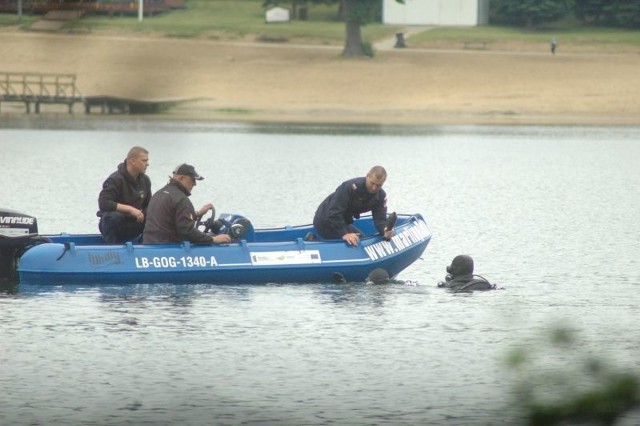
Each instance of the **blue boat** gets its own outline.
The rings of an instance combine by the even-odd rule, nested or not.
[[[387,241],[377,233],[370,215],[353,222],[364,234],[358,246],[349,246],[342,240],[306,240],[307,233],[314,231],[312,225],[296,226],[268,229],[254,229],[250,224],[240,240],[224,245],[194,245],[189,243],[158,245],[127,243],[115,245],[105,243],[99,234],[72,234],[46,235],[21,253],[16,265],[20,284],[37,285],[88,284],[94,285],[163,283],[184,284],[204,283],[211,284],[256,283],[305,283],[339,281],[364,282],[372,270],[382,267],[392,279],[421,257],[431,239],[431,233],[421,214],[398,214],[394,237]],[[235,223],[240,215],[224,215],[226,223]]]

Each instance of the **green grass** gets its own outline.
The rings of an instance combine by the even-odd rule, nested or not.
[[[80,30],[91,29],[94,33],[107,32],[129,33],[180,38],[198,38],[220,40],[242,40],[247,41],[268,40],[321,45],[342,45],[345,38],[345,24],[338,19],[338,9],[336,5],[309,5],[307,21],[293,20],[287,23],[267,24],[264,19],[265,11],[262,7],[262,0],[187,0],[187,7],[183,10],[176,10],[151,17],[147,16],[139,23],[137,14],[124,16],[90,15],[68,24],[64,30],[72,30],[75,26]],[[556,36],[560,52],[637,52],[640,47],[640,31],[602,28],[584,26],[572,19],[566,19],[547,27],[531,30],[492,26],[461,28],[433,28],[407,38],[407,46],[413,48],[431,48],[462,49],[466,42],[491,50],[547,50],[550,38]],[[372,43],[385,38],[392,38],[402,27],[372,23],[362,28],[364,42]],[[19,24],[15,14],[0,14],[0,26],[17,26],[25,30],[40,17],[24,15]]]
[[[188,0],[186,10],[177,10],[151,17],[146,17],[139,23],[137,16],[128,15],[113,17],[95,15],[84,18],[75,25],[90,26],[94,31],[107,30],[126,31],[144,34],[161,34],[168,37],[221,39],[222,40],[255,39],[261,36],[268,38],[285,38],[291,42],[302,42],[316,44],[340,44],[344,42],[345,32],[345,24],[338,19],[336,6],[319,5],[310,7],[307,21],[293,20],[287,23],[276,23],[266,24],[265,19],[265,11],[260,0]],[[363,27],[363,39],[374,40],[393,35],[397,28],[375,23]]]
[[[38,16],[31,16],[23,14],[22,19],[18,20],[17,14],[0,13],[0,27],[6,27],[17,26],[22,29],[27,29],[35,22],[41,18]]]
[[[492,26],[480,26],[482,27],[458,28],[439,28],[424,32],[414,37],[414,41],[424,42],[445,41],[481,40],[486,42],[509,41],[536,43],[542,41],[548,41],[552,35],[563,39],[568,42],[577,43],[609,43],[630,44],[640,46],[640,31],[632,31],[606,28],[582,27],[560,28],[549,28],[534,30],[529,30]]]
[[[630,51],[640,49],[640,31],[634,31],[608,28],[588,27],[582,26],[574,22],[571,22],[532,30],[493,26],[487,26],[464,28],[435,28],[416,35],[410,39],[411,47],[436,48],[460,48],[466,42],[476,43],[481,42],[486,43],[488,49],[504,49],[509,50],[521,48],[547,48],[552,37],[556,37],[560,48],[564,51],[579,51],[583,50],[598,51]]]

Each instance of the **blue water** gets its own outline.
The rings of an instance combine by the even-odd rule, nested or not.
[[[399,276],[407,283],[381,286],[359,284],[195,285],[20,287],[0,293],[0,424],[288,424],[418,424],[473,425],[516,424],[523,421],[513,399],[516,386],[524,381],[543,394],[564,391],[545,377],[583,377],[582,360],[596,358],[618,368],[638,371],[640,256],[639,220],[640,204],[640,128],[467,126],[433,127],[256,125],[94,120],[83,122],[0,122],[1,171],[0,205],[37,216],[41,233],[97,231],[97,196],[102,182],[135,143],[151,150],[150,178],[158,190],[177,163],[190,161],[204,177],[190,197],[196,206],[212,200],[218,212],[239,212],[260,228],[310,222],[317,204],[344,179],[362,175],[374,164],[383,164],[390,174],[386,184],[391,211],[423,213],[434,235],[423,257]],[[435,287],[453,257],[461,253],[473,255],[477,271],[504,290],[470,294],[452,294]],[[563,350],[548,343],[552,330],[568,329],[575,340]],[[509,370],[506,359],[517,348],[529,355],[524,371]],[[618,424],[638,424],[637,412]]]

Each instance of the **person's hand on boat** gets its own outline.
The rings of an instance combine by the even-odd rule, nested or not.
[[[341,238],[346,241],[349,245],[354,246],[358,245],[360,240],[359,234],[355,233],[347,233]]]
[[[212,236],[212,240],[214,244],[221,244],[230,243],[231,241],[231,237],[227,234],[220,234],[218,235]]]
[[[384,236],[383,236],[385,240],[389,241],[395,234],[394,230],[392,229],[389,230],[385,229],[384,234]]]

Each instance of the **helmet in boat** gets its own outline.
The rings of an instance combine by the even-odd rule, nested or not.
[[[473,274],[474,268],[474,261],[470,256],[466,255],[457,255],[453,260],[450,266],[447,266],[446,271],[454,277],[468,275]]]

